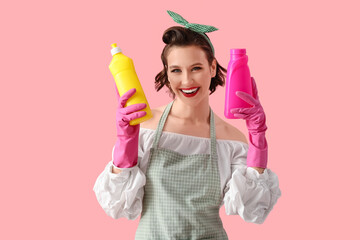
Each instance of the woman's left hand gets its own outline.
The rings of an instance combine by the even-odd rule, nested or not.
[[[262,106],[261,105],[259,99],[256,85],[255,81],[253,77],[251,77],[252,81],[253,91],[255,97],[254,97],[249,94],[245,92],[239,91],[236,92],[236,95],[243,100],[251,105],[253,105],[253,107],[249,108],[234,108],[229,111],[234,114],[235,117],[246,120],[247,127],[250,133],[255,133],[255,134],[260,131],[266,131],[267,128],[265,124],[266,118],[265,113]]]
[[[249,148],[247,158],[247,167],[253,167],[261,173],[262,173],[261,169],[256,169],[259,168],[265,169],[267,165],[267,154],[268,156],[267,142],[265,136],[265,131],[267,130],[265,113],[260,103],[258,95],[255,80],[251,76],[253,89],[254,97],[245,92],[239,91],[236,92],[236,95],[243,100],[253,106],[250,108],[234,108],[229,111],[234,114],[235,117],[246,120],[246,124],[248,129],[249,135]]]

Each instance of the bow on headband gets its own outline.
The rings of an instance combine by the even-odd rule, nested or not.
[[[167,10],[167,13],[171,16],[173,20],[181,25],[182,25],[191,30],[197,32],[205,37],[205,39],[207,39],[211,47],[214,54],[215,54],[215,52],[212,44],[210,40],[204,33],[208,32],[212,32],[218,30],[216,27],[211,26],[207,25],[203,25],[194,23],[190,23],[177,13]]]

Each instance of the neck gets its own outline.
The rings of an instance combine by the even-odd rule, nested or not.
[[[175,99],[171,110],[171,115],[184,121],[184,122],[196,125],[201,124],[206,124],[210,123],[210,111],[209,100],[210,99],[206,98],[204,100],[200,102],[195,105],[190,105],[178,100],[179,99]]]

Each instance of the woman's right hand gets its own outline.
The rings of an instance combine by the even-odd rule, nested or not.
[[[131,120],[135,119],[140,118],[146,115],[146,111],[138,111],[146,107],[146,103],[140,103],[125,107],[125,105],[129,98],[136,92],[135,88],[131,89],[125,93],[120,97],[115,83],[116,94],[118,102],[118,106],[116,112],[117,139],[114,150],[113,159],[113,165],[119,168],[130,168],[137,165],[138,153],[138,143],[140,124],[134,125],[129,124]]]
[[[131,89],[125,93],[120,98],[116,84],[115,85],[115,89],[118,102],[118,106],[116,112],[116,117],[117,135],[120,136],[131,136],[138,133],[140,125],[129,125],[130,121],[135,119],[140,118],[146,115],[146,111],[138,111],[147,107],[145,103],[140,103],[132,105],[125,107],[126,103],[131,96],[136,92],[135,88]]]

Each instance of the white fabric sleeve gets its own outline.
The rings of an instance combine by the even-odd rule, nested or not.
[[[142,201],[144,193],[144,186],[147,178],[138,166],[139,164],[131,168],[119,168],[123,171],[117,174],[112,172],[113,160],[111,160],[106,166],[103,172],[98,177],[93,188],[93,190],[100,205],[104,210],[107,215],[115,219],[122,218],[126,218],[130,220],[134,220],[142,213]],[[139,149],[138,164],[141,160],[141,154]]]
[[[281,195],[278,178],[276,174],[269,169],[265,169],[261,175],[257,170],[246,165],[247,152],[248,148],[237,148],[234,152],[233,158],[231,162],[231,172],[232,172],[230,180],[228,181],[224,190],[224,201],[226,215],[240,215],[245,221],[259,224],[263,223]]]

